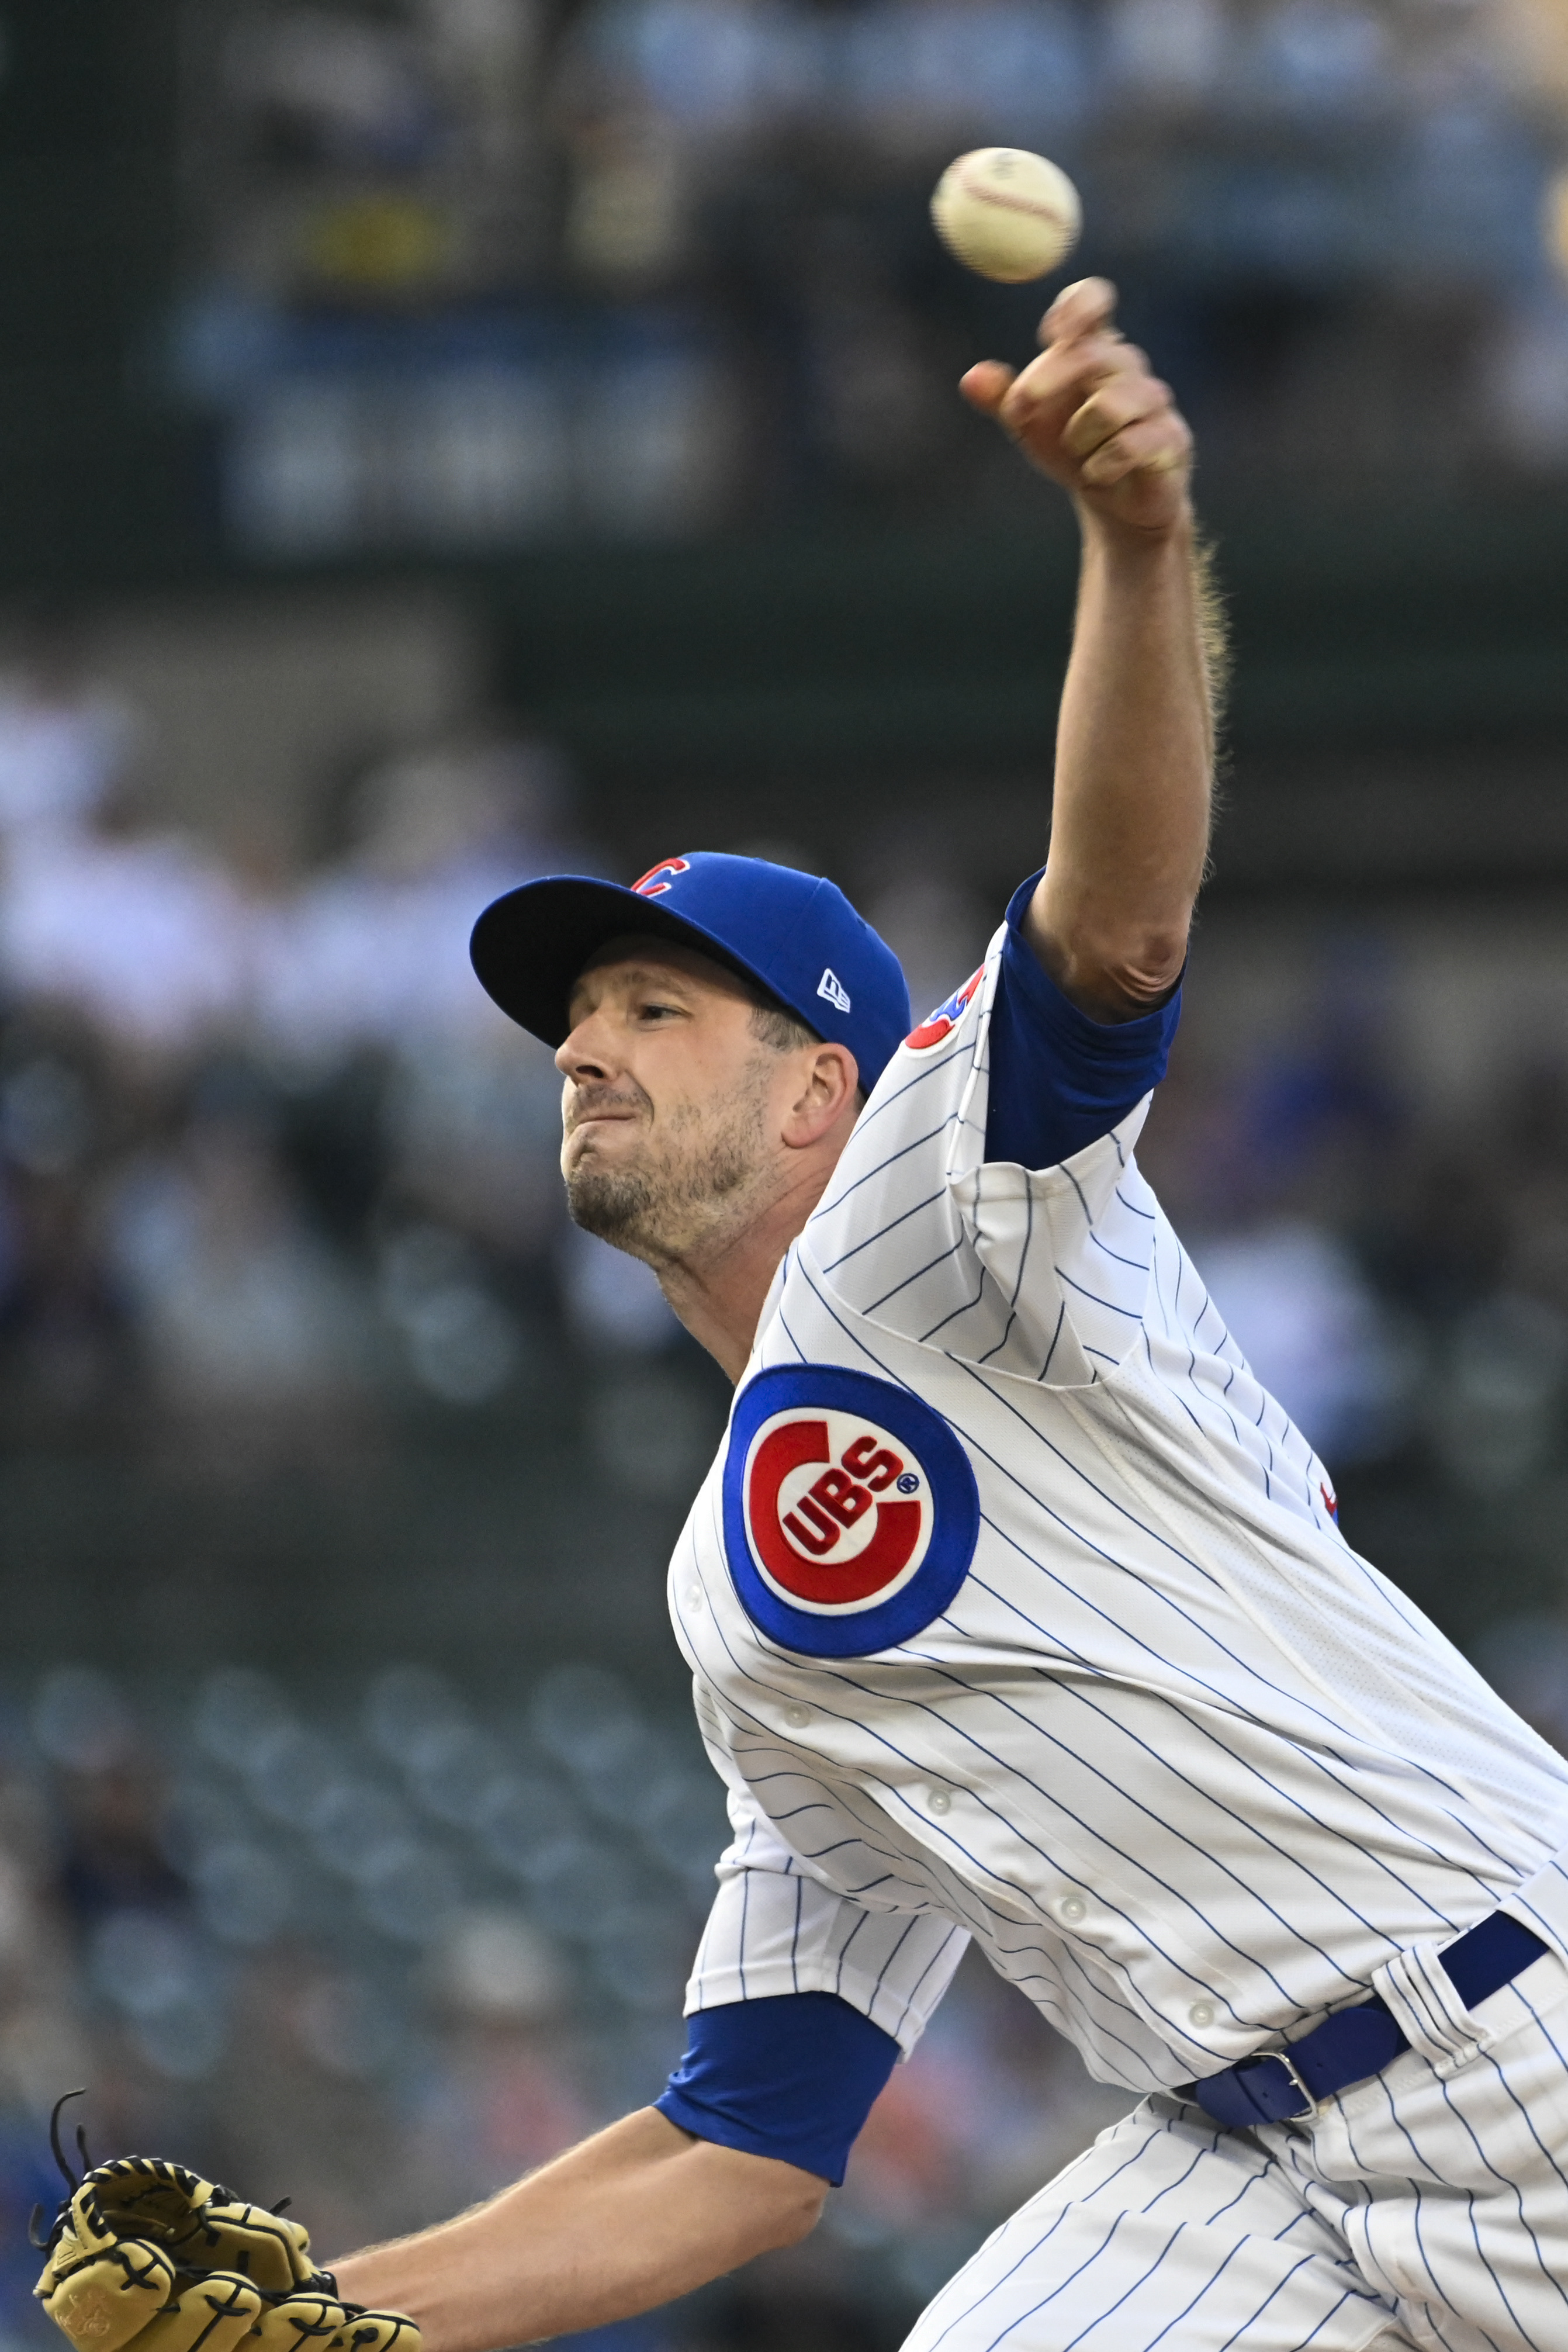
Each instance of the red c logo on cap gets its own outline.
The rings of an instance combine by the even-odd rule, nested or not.
[[[670,880],[662,877],[674,877],[690,871],[690,861],[683,856],[663,860],[631,887],[635,894],[653,898],[666,893],[670,887]]]

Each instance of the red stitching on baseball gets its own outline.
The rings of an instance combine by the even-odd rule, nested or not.
[[[977,181],[967,173],[960,170],[958,183],[962,192],[995,205],[1000,208],[1014,210],[1038,218],[1048,219],[1066,226],[1069,223],[1046,202],[1011,194],[996,188],[987,182]]]

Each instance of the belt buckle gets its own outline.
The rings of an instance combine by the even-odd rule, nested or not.
[[[1317,2114],[1323,2104],[1310,2088],[1287,2048],[1270,2053],[1281,2066],[1291,2084],[1304,2103],[1301,2113],[1280,2118],[1282,2122],[1303,2120]]]

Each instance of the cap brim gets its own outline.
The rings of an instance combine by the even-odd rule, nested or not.
[[[625,887],[591,877],[552,877],[523,885],[491,904],[479,918],[470,939],[470,955],[475,971],[489,996],[508,1016],[553,1048],[570,1034],[570,992],[591,958],[614,937],[639,934],[664,938],[696,950],[740,974],[771,1002],[779,1002],[758,972],[707,930]]]

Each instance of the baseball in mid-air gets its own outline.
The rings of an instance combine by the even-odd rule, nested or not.
[[[980,275],[998,282],[1019,283],[1040,278],[1057,266],[1076,244],[1082,228],[1082,207],[1074,184],[1059,167],[1040,154],[1008,147],[988,147],[961,155],[944,173],[931,201],[932,216],[941,239],[958,260]]]

